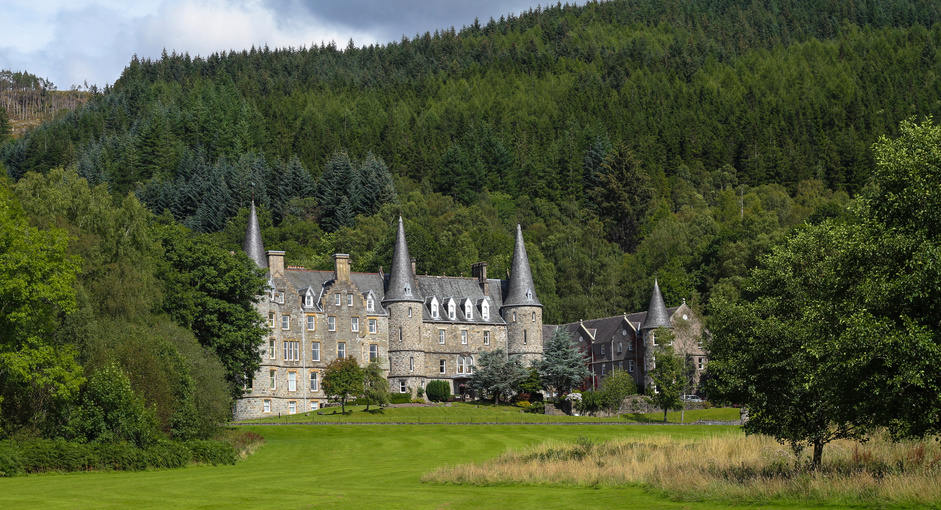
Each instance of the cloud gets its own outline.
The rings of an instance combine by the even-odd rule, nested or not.
[[[51,79],[60,89],[85,82],[102,86],[116,80],[133,55],[157,60],[163,50],[206,56],[212,53],[267,45],[272,48],[309,46],[334,41],[342,48],[350,38],[357,45],[384,44],[426,32],[471,24],[476,16],[484,24],[492,17],[528,10],[535,3],[523,0],[479,0],[474,2],[434,0],[157,0],[150,1],[102,0],[4,0],[5,29],[0,34],[0,67],[23,70]]]

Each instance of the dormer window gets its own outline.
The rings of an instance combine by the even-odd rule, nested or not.
[[[533,296],[533,294],[532,289],[527,289],[525,296],[527,300],[532,300]]]
[[[450,320],[455,320],[456,318],[456,309],[455,304],[452,299],[448,303],[448,315]]]
[[[433,299],[431,303],[431,312],[432,318],[436,318],[435,319],[439,318],[438,304],[436,300]]]
[[[374,304],[375,302],[373,297],[371,294],[367,296],[367,311],[374,311],[375,307]]]
[[[312,307],[313,305],[313,295],[309,293],[306,293],[304,299],[304,306],[307,307]]]
[[[473,318],[473,311],[472,313],[473,308],[471,303],[468,299],[465,303],[464,310],[465,319],[468,320],[472,320]]]
[[[483,320],[488,320],[490,319],[490,315],[489,302],[485,300],[484,300],[481,305],[482,316]]]

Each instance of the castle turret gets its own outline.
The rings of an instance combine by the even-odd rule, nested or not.
[[[267,268],[268,266],[256,211],[254,201],[251,202],[250,214],[243,245],[243,251],[262,268]]]
[[[645,384],[648,388],[652,382],[647,374],[654,366],[654,351],[656,345],[655,330],[661,327],[672,329],[672,324],[656,278],[645,318],[640,329],[643,341],[644,349],[644,369]]]
[[[388,377],[393,391],[399,391],[403,384],[413,392],[418,386],[424,386],[425,362],[425,353],[421,343],[421,331],[423,307],[423,300],[418,292],[411,260],[408,250],[402,218],[400,216],[397,232],[392,264],[382,303],[389,313],[389,349],[390,367]]]
[[[507,324],[507,349],[509,355],[521,355],[525,363],[530,363],[541,356],[543,352],[542,329],[542,306],[536,295],[532,276],[520,225],[518,224],[507,292],[501,312]]]

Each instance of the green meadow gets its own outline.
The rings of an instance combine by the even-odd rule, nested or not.
[[[641,425],[415,425],[258,425],[245,427],[266,437],[266,443],[252,455],[233,466],[199,466],[173,470],[52,474],[0,479],[0,508],[403,508],[583,508],[723,508],[719,505],[674,502],[639,487],[612,487],[590,488],[532,486],[479,487],[421,483],[421,476],[438,467],[493,458],[508,450],[540,443],[550,438],[571,442],[585,435],[597,441],[630,435],[663,435],[686,437],[739,434],[737,427],[684,425],[645,426]]]

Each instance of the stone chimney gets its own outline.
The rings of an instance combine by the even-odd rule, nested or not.
[[[333,256],[335,263],[335,280],[338,282],[349,282],[351,273],[350,256],[349,254],[336,254]]]
[[[411,264],[412,272],[413,275],[417,274],[416,270],[417,266],[417,259],[413,257],[410,260]]]
[[[284,257],[285,251],[275,251],[271,250],[266,252],[267,259],[267,263],[271,277],[274,278],[279,278],[284,277]]]
[[[472,265],[472,276],[477,277],[479,283],[484,294],[485,295],[489,295],[489,281],[487,277],[487,262],[479,262]]]

